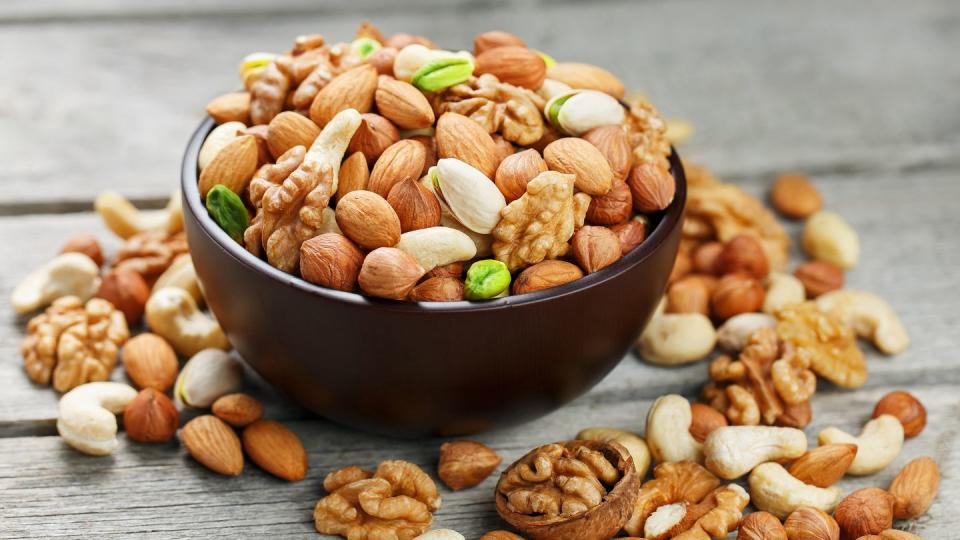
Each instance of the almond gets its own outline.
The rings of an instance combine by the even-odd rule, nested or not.
[[[272,163],[274,159],[270,152],[267,140],[267,136],[269,132],[269,125],[261,124],[249,127],[242,130],[241,134],[253,136],[257,145],[258,154],[257,165],[258,168],[267,163]]]
[[[872,414],[872,418],[876,418],[884,414],[894,415],[904,427],[904,437],[909,438],[917,436],[922,432],[926,424],[927,412],[922,403],[913,395],[904,391],[893,391],[883,396],[876,405]]]
[[[242,472],[244,463],[240,440],[231,427],[215,416],[209,415],[201,415],[187,422],[180,432],[180,440],[193,458],[207,468],[222,475],[237,476]]]
[[[613,173],[607,160],[597,148],[583,139],[572,137],[565,137],[557,140],[549,144],[544,150],[544,158],[549,169],[558,172],[574,174],[576,178],[575,183],[576,188],[592,196],[604,195],[610,190],[613,184]]]
[[[415,44],[419,44],[431,49],[435,49],[437,48],[436,44],[429,39],[425,37],[402,32],[399,32],[394,34],[382,44],[386,47],[391,47],[398,50],[402,49],[408,45]]]
[[[370,191],[358,190],[348,193],[338,202],[335,215],[337,224],[343,232],[345,236],[363,248],[370,249],[381,247],[393,246],[399,241],[401,232],[399,219],[396,213],[387,201],[379,195]]]
[[[554,260],[547,260],[532,265],[519,274],[513,284],[513,294],[516,295],[529,293],[562,285],[572,282],[583,277],[583,272],[575,265],[566,261]]]
[[[467,265],[465,261],[460,261],[436,267],[425,274],[424,278],[428,279],[434,277],[453,277],[458,279],[462,279]]]
[[[337,201],[348,193],[352,191],[367,189],[369,177],[369,170],[364,153],[357,151],[344,160],[340,167],[337,191]]]
[[[702,403],[692,403],[691,410],[692,419],[689,431],[695,440],[702,443],[710,433],[717,429],[728,425],[727,419],[723,414],[709,406]]]
[[[386,198],[394,186],[407,180],[417,181],[420,177],[426,157],[426,150],[424,145],[417,141],[406,139],[398,141],[386,149],[374,165],[368,181],[368,189],[382,197]]]
[[[498,134],[495,134],[491,137],[494,142],[496,149],[496,157],[497,167],[505,159],[514,153],[515,150],[513,144]]]
[[[668,285],[666,313],[699,313],[706,316],[710,316],[710,291],[704,281],[695,276],[686,276]]]
[[[487,51],[494,48],[508,46],[526,47],[526,43],[519,37],[504,31],[489,31],[480,34],[475,37],[473,55],[478,56]]]
[[[850,494],[838,504],[833,516],[839,526],[842,540],[854,540],[866,535],[878,534],[884,530],[891,528],[893,520],[894,497],[880,488],[872,487],[857,490]]]
[[[290,481],[298,481],[303,479],[306,475],[308,467],[308,459],[307,454],[299,438],[294,432],[277,422],[270,420],[259,420],[244,428],[242,436],[244,450],[254,463],[269,473],[282,479]]]
[[[421,143],[425,149],[425,161],[423,170],[421,172],[421,176],[425,175],[431,167],[436,166],[438,159],[435,138],[431,136],[423,135],[409,137],[409,140],[413,140]]]
[[[438,276],[426,279],[414,287],[409,296],[410,301],[423,302],[434,302],[459,301],[464,299],[464,282],[455,277],[448,277]]]
[[[612,187],[606,194],[592,197],[586,216],[586,220],[589,224],[611,226],[626,222],[630,217],[633,211],[632,196],[629,188],[624,181],[615,181]]]
[[[298,145],[309,148],[320,133],[320,128],[308,118],[298,113],[290,111],[285,111],[274,117],[269,124],[266,139],[270,153],[275,160],[290,149]]]
[[[210,101],[206,108],[207,113],[217,124],[221,124],[232,121],[237,121],[247,124],[250,122],[250,112],[251,98],[249,92],[232,92],[217,97]]]
[[[440,116],[436,126],[435,139],[439,158],[455,158],[468,164],[480,171],[489,179],[494,178],[499,162],[497,158],[498,153],[496,145],[492,138],[481,125],[467,117],[456,113],[448,112]]]
[[[364,260],[358,279],[359,286],[364,292],[372,296],[397,300],[402,300],[406,298],[425,272],[424,268],[411,256],[403,251],[391,247],[377,248],[369,253]]]
[[[634,156],[628,136],[621,126],[611,125],[592,129],[583,134],[582,138],[594,145],[607,160],[614,174],[615,180],[625,181],[630,173],[634,160]]]
[[[349,292],[354,290],[364,255],[356,245],[343,235],[335,233],[325,233],[308,240],[301,245],[300,256],[300,267],[301,275],[306,281],[330,288]]]
[[[637,216],[627,222],[612,226],[611,230],[618,235],[620,241],[622,254],[625,255],[641,244],[646,239],[647,219],[643,216]]]
[[[445,443],[441,445],[438,467],[438,476],[451,490],[456,491],[476,486],[489,476],[497,468],[503,459],[487,446],[474,441],[460,440]]]
[[[502,82],[534,90],[541,87],[546,76],[547,68],[543,58],[533,50],[525,47],[508,45],[489,49],[475,57],[475,74],[491,74],[495,76]]]
[[[388,76],[380,76],[375,94],[375,100],[378,112],[402,129],[419,129],[432,126],[435,120],[434,112],[426,98],[418,89],[409,83],[397,80]]]
[[[808,451],[790,465],[788,471],[791,475],[805,483],[823,488],[832,486],[843,477],[857,453],[857,446],[853,444],[828,444]]]
[[[216,184],[222,184],[238,195],[242,195],[248,183],[256,171],[258,159],[258,148],[254,135],[242,135],[232,140],[217,153],[201,173],[199,180],[199,190],[203,198]]]
[[[362,122],[354,134],[348,146],[348,151],[352,153],[359,152],[363,153],[368,163],[376,162],[384,151],[400,139],[399,132],[391,122],[382,116],[372,113],[362,114]]]
[[[894,511],[894,517],[898,519],[914,519],[924,514],[930,506],[938,491],[940,480],[940,473],[936,462],[931,457],[919,457],[906,464],[892,481],[888,491],[895,498]]]
[[[771,203],[775,209],[787,218],[796,219],[804,219],[820,210],[823,205],[822,197],[816,188],[805,175],[798,173],[785,173],[780,175],[774,184],[771,193]]]
[[[379,75],[394,76],[393,67],[398,51],[395,47],[382,47],[372,53],[366,58],[365,62],[373,66]]]
[[[843,288],[845,280],[844,273],[842,269],[826,261],[821,261],[811,260],[800,264],[795,270],[794,274],[803,284],[808,298],[814,298],[831,291]]]
[[[571,241],[573,255],[582,269],[589,274],[600,270],[614,263],[622,257],[619,239],[610,229],[600,226],[585,226],[575,233]]]
[[[123,416],[124,428],[127,434],[132,440],[142,443],[162,443],[171,440],[174,436],[179,426],[179,415],[174,404],[165,394],[152,388],[145,388],[131,401],[125,407]]]
[[[124,268],[115,268],[105,273],[101,280],[96,296],[110,302],[114,307],[122,312],[129,326],[134,326],[139,323],[143,315],[146,303],[150,295],[151,288],[140,274],[132,270]]]
[[[309,112],[310,118],[319,126],[324,127],[337,113],[351,108],[365,114],[371,110],[377,85],[377,71],[372,65],[362,64],[347,71],[334,78],[318,92],[311,105]]]
[[[547,69],[547,78],[564,83],[575,89],[589,89],[601,91],[620,99],[625,95],[625,88],[622,82],[610,72],[594,65],[579,63],[558,63]]]
[[[235,393],[222,396],[215,401],[212,406],[212,413],[219,418],[234,427],[244,427],[260,419],[263,414],[263,406],[258,400],[244,393]]]
[[[60,250],[60,254],[71,252],[81,253],[91,258],[98,266],[102,266],[104,262],[104,257],[101,245],[98,240],[94,235],[87,233],[79,233],[70,237],[63,245]]]
[[[176,379],[179,368],[177,357],[175,352],[171,345],[158,335],[150,333],[143,333],[126,342],[121,350],[124,368],[128,376],[138,388],[152,388],[161,392],[165,392],[171,388]]]
[[[632,193],[634,207],[637,211],[647,213],[656,212],[667,208],[673,201],[676,188],[674,179],[671,174],[652,164],[640,164],[633,167],[627,181]]]
[[[547,164],[535,149],[527,149],[508,156],[500,162],[495,174],[495,183],[508,203],[520,198],[526,191],[527,183],[541,173],[547,171]]]
[[[438,200],[434,193],[413,179],[408,179],[394,185],[387,197],[387,201],[395,210],[399,218],[402,232],[433,227],[440,224],[441,210]]]

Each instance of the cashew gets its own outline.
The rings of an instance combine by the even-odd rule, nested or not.
[[[438,226],[410,231],[402,234],[396,247],[410,255],[427,271],[437,267],[456,262],[471,260],[476,254],[476,247],[472,240],[463,232],[446,227]]]
[[[166,287],[154,291],[147,302],[145,310],[145,319],[149,327],[156,333],[168,341],[182,355],[191,356],[204,349],[210,348],[229,349],[230,344],[216,320],[200,311],[192,296],[183,289],[175,287]]]
[[[63,395],[59,401],[57,427],[58,432],[66,443],[81,452],[91,455],[102,456],[111,454],[118,447],[116,414],[122,412],[126,405],[137,396],[137,391],[129,385],[115,382],[93,382],[78,386]]]
[[[32,272],[17,285],[12,294],[11,301],[16,312],[21,314],[30,312],[46,306],[58,298],[65,296],[76,296],[84,301],[95,295],[100,283],[98,265],[87,255],[75,252],[68,252],[58,256]]]
[[[155,282],[153,288],[154,291],[167,287],[176,287],[187,291],[197,304],[201,305],[204,299],[198,278],[191,258],[188,254],[184,254],[177,257],[164,273]]]
[[[695,440],[689,431],[692,421],[692,412],[689,402],[681,396],[676,394],[669,394],[658,398],[652,405],[648,413],[646,421],[646,441],[653,458],[658,462],[692,461],[698,463],[703,463],[703,445]]]
[[[213,129],[207,136],[199,151],[197,160],[198,168],[202,171],[216,155],[221,150],[234,139],[241,135],[246,126],[242,123],[238,121],[230,121],[222,124]]]
[[[647,443],[639,436],[631,432],[615,428],[603,427],[595,427],[582,430],[577,434],[576,438],[582,440],[592,440],[604,442],[616,442],[623,446],[631,456],[639,478],[645,477],[651,462],[651,456]]]
[[[845,270],[853,269],[857,265],[859,258],[859,237],[855,230],[839,215],[830,211],[820,211],[808,218],[804,226],[802,241],[804,249],[812,258],[831,263]]]
[[[768,461],[797,458],[807,450],[806,436],[802,430],[792,428],[765,426],[728,426],[718,428],[710,433],[704,443],[705,466],[719,477],[730,480],[738,478],[749,472],[757,466]]]
[[[842,493],[840,487],[821,488],[807,484],[794,477],[780,464],[769,461],[754,468],[749,477],[751,502],[760,510],[771,513],[782,520],[801,507],[807,506],[831,513],[839,502]]]
[[[665,301],[661,302],[637,343],[640,355],[649,362],[662,365],[676,365],[690,363],[706,357],[715,347],[717,334],[710,319],[699,313],[664,313]]]
[[[738,352],[745,348],[751,335],[756,331],[762,328],[775,328],[777,323],[775,317],[762,313],[743,313],[732,317],[722,324],[717,331],[717,341],[720,347],[732,352]]]
[[[219,397],[239,391],[243,381],[243,368],[240,362],[221,349],[205,349],[195,354],[184,366],[177,378],[174,394],[177,402],[192,408],[209,408]]]
[[[857,453],[846,473],[853,475],[868,475],[881,471],[895,459],[901,450],[904,439],[904,432],[902,424],[895,416],[884,414],[866,423],[859,437],[855,437],[835,427],[829,427],[821,431],[818,436],[818,441],[821,446],[829,444],[855,444],[857,448]]]
[[[99,194],[95,199],[94,206],[108,228],[124,240],[136,234],[149,231],[165,231],[169,233],[179,232],[183,227],[182,199],[178,191],[172,196],[165,209],[149,211],[139,210],[123,196],[114,192],[108,191]]]
[[[763,313],[773,314],[777,311],[786,307],[804,302],[806,299],[806,292],[803,284],[799,279],[792,275],[779,272],[771,272],[766,279],[766,294],[762,309]]]
[[[910,342],[907,332],[893,308],[885,300],[874,294],[858,290],[842,289],[826,293],[815,299],[819,310],[834,316],[853,329],[858,336],[869,340],[882,352],[889,355],[898,354],[906,350]]]
[[[457,532],[450,529],[435,529],[429,531],[414,538],[414,540],[465,540],[464,536]]]

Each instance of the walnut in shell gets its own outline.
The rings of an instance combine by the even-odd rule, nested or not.
[[[493,250],[496,258],[507,265],[511,272],[545,260],[561,257],[568,252],[570,239],[574,232],[573,175],[547,171],[540,174],[527,184],[526,193],[501,210],[501,219],[492,232],[494,239]]]

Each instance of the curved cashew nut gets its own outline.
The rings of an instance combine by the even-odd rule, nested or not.
[[[183,227],[183,221],[182,200],[179,192],[174,193],[165,209],[149,211],[138,209],[123,196],[110,190],[99,194],[95,199],[94,206],[108,228],[120,237],[126,239],[143,232],[152,231],[165,231],[169,233],[179,232]]]
[[[465,540],[465,537],[456,531],[449,529],[435,529],[429,531],[414,538],[414,540]]]
[[[155,282],[152,290],[157,291],[166,287],[176,287],[185,290],[194,300],[198,305],[202,305],[204,300],[202,290],[191,258],[189,254],[182,254],[176,258],[168,268]]]
[[[472,240],[463,232],[446,227],[438,226],[410,231],[402,234],[399,241],[395,247],[412,256],[427,271],[451,263],[473,259],[476,254],[476,247]]]
[[[807,441],[804,432],[800,429],[768,426],[728,426],[718,428],[710,433],[704,443],[705,466],[719,477],[730,480],[738,478],[763,463],[775,460],[797,458],[807,450]]]
[[[126,405],[137,396],[137,391],[129,385],[115,382],[93,382],[78,386],[62,396],[59,402],[57,428],[60,435],[66,443],[81,452],[91,455],[102,456],[111,454],[118,447],[116,414],[122,412]]]
[[[760,510],[771,513],[782,520],[801,507],[807,506],[831,513],[841,499],[842,490],[838,487],[821,488],[807,484],[794,477],[779,463],[769,462],[755,467],[749,477],[748,483],[750,490],[751,502]]]
[[[639,436],[631,432],[615,428],[603,427],[595,427],[582,430],[577,434],[576,438],[582,440],[593,440],[603,442],[616,442],[623,446],[631,456],[639,478],[645,477],[651,463],[651,455],[647,443]]]
[[[670,394],[658,398],[652,405],[648,413],[646,421],[646,441],[653,458],[658,462],[690,461],[703,464],[703,445],[695,440],[689,431],[692,421],[692,412],[689,402],[681,396],[676,394]]]
[[[145,319],[148,325],[154,332],[170,342],[177,352],[185,356],[191,356],[204,349],[210,348],[229,349],[230,345],[225,335],[216,320],[200,311],[194,299],[183,289],[175,287],[165,287],[153,292],[145,306]]]
[[[821,446],[829,444],[855,444],[857,448],[857,453],[846,473],[853,475],[869,475],[880,471],[893,462],[901,450],[904,439],[904,433],[903,426],[897,418],[891,415],[884,414],[866,423],[859,437],[855,437],[835,427],[829,427],[821,431],[818,436],[818,441]]]
[[[238,121],[230,121],[222,124],[213,129],[207,136],[198,153],[198,167],[202,172],[217,154],[234,139],[241,135],[247,126]]]
[[[783,308],[802,303],[806,300],[806,292],[803,284],[799,279],[792,275],[779,272],[771,272],[766,279],[766,293],[762,309],[763,313],[772,314]]]
[[[737,352],[745,348],[751,335],[756,331],[762,328],[775,328],[777,324],[776,318],[764,313],[742,313],[732,317],[722,324],[717,331],[717,343],[723,348],[732,352]]]
[[[717,334],[710,319],[699,313],[664,313],[665,303],[662,299],[660,305],[637,342],[638,351],[643,358],[651,363],[662,365],[679,365],[694,362],[707,356],[716,346]]]
[[[874,294],[859,290],[841,289],[823,294],[816,299],[817,308],[836,317],[852,328],[858,336],[869,340],[883,353],[889,355],[901,353],[909,346],[910,340],[907,332],[893,308],[885,300]]]
[[[192,408],[206,408],[211,406],[219,397],[239,391],[243,381],[243,368],[240,362],[221,349],[205,349],[197,353],[185,364],[177,378],[174,394],[177,402]]]
[[[84,301],[92,297],[96,292],[100,284],[99,273],[99,266],[87,255],[75,252],[69,252],[60,255],[29,274],[14,289],[11,299],[12,304],[17,313],[27,313],[46,306],[58,298],[65,296],[76,296]]]

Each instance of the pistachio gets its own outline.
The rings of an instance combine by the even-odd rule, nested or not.
[[[212,218],[234,241],[243,243],[243,234],[249,224],[249,215],[240,197],[223,184],[217,184],[207,193],[206,207]]]
[[[405,46],[398,52],[394,61],[393,68],[395,78],[407,82],[411,82],[414,75],[421,67],[435,60],[450,58],[462,58],[469,61],[473,65],[473,57],[470,53],[465,51],[455,52],[433,49],[419,43],[414,43]]]
[[[506,205],[506,200],[495,184],[481,172],[468,164],[455,158],[440,159],[432,175],[432,181],[435,192],[457,220],[474,232],[489,234],[500,220],[500,212]]]
[[[276,54],[265,52],[256,52],[250,54],[243,58],[239,67],[240,77],[245,87],[249,88],[264,72],[269,64],[273,62],[276,58]]]
[[[616,99],[605,93],[593,90],[582,90],[574,93],[556,96],[546,103],[544,111],[553,126],[571,135],[578,136],[596,127],[623,124],[625,117],[624,108]]]
[[[466,81],[473,74],[474,66],[470,59],[459,57],[450,57],[433,60],[417,69],[410,82],[418,88],[426,92],[436,92]]]
[[[511,275],[506,265],[498,260],[487,259],[478,261],[471,265],[467,273],[464,289],[464,297],[469,300],[481,300],[493,298],[506,291],[510,285]]]
[[[382,47],[382,44],[377,40],[367,37],[360,37],[351,42],[350,49],[361,59],[365,59]]]
[[[176,381],[174,394],[177,402],[192,408],[208,408],[220,397],[238,391],[243,381],[243,369],[241,363],[224,351],[217,349],[205,349],[195,354],[183,367]]]

